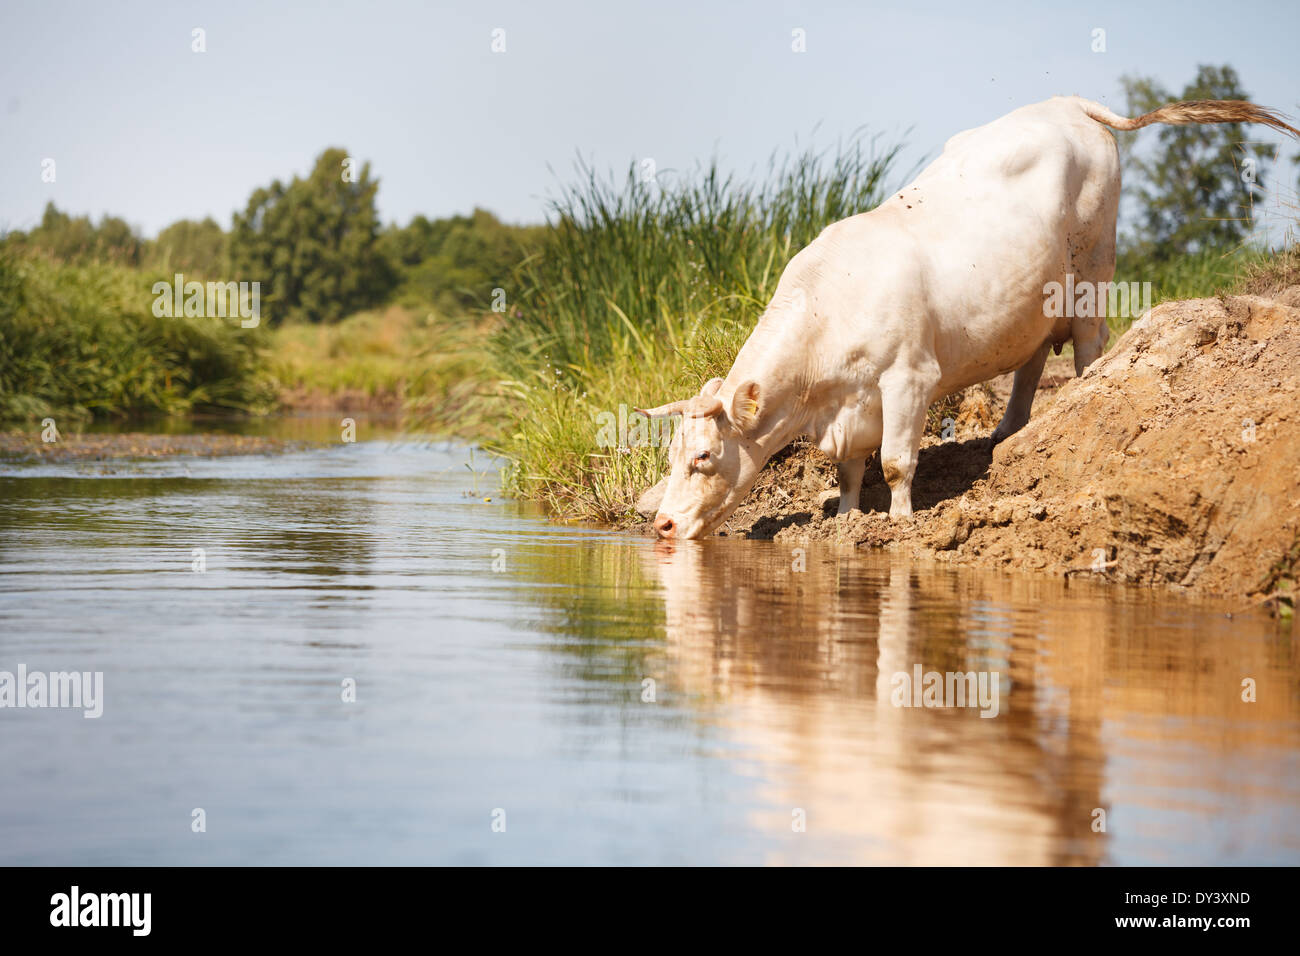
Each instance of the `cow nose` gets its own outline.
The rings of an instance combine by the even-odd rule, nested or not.
[[[654,528],[661,538],[670,538],[674,536],[675,530],[675,526],[673,520],[668,515],[659,515],[654,522]]]

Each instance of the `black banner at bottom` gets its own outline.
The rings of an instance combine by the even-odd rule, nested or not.
[[[625,869],[615,876],[576,869],[540,880],[533,870],[337,869],[215,868],[211,869],[15,868],[3,871],[3,923],[7,940],[75,935],[79,943],[125,939],[240,941],[292,938],[295,942],[373,940],[377,933],[432,924],[476,926],[495,935],[505,928],[552,927],[572,919],[577,933],[589,934],[593,924],[645,923],[645,932],[669,931],[679,919],[727,921],[739,936],[797,928],[807,918],[827,930],[836,919],[850,920],[856,933],[884,923],[905,934],[910,925],[924,940],[939,927],[951,932],[984,927],[994,940],[1024,930],[1057,932],[1072,940],[1097,936],[1183,943],[1196,936],[1227,945],[1282,932],[1293,922],[1293,871],[1282,869],[890,869],[791,875],[772,873]]]

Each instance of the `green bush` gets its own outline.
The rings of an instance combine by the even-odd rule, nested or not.
[[[269,407],[273,394],[260,372],[263,329],[241,329],[238,319],[160,318],[153,315],[153,282],[164,277],[110,264],[67,265],[4,244],[0,246],[0,418],[25,420],[50,415],[79,418],[155,413],[174,414],[199,409],[259,411]]]

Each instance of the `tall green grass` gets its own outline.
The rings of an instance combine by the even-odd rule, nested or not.
[[[1134,254],[1121,255],[1117,263],[1114,279],[1116,283],[1151,283],[1150,304],[1154,306],[1166,301],[1209,297],[1242,290],[1249,277],[1269,271],[1275,264],[1293,253],[1273,251],[1255,243],[1243,243],[1229,249],[1205,249],[1193,254],[1164,261],[1147,261]],[[1138,315],[1108,317],[1112,341],[1127,330]]]
[[[153,282],[161,277],[113,264],[69,265],[0,245],[0,420],[21,421],[51,416],[75,419],[140,414],[177,414],[199,409],[257,412],[268,408],[274,395],[262,371],[259,353],[266,336],[262,329],[241,329],[238,319],[160,318],[153,315]]]
[[[579,185],[564,190],[552,204],[543,247],[516,270],[513,308],[490,342],[508,425],[493,447],[511,461],[506,476],[507,492],[545,501],[558,516],[613,522],[630,516],[638,493],[663,471],[664,448],[598,446],[598,415],[692,395],[708,377],[724,374],[773,293],[784,265],[828,224],[874,207],[884,198],[899,146],[878,150],[876,140],[858,137],[830,151],[808,150],[773,159],[760,179],[723,175],[716,162],[685,175],[666,173],[646,182],[635,164],[622,179],[604,178],[583,166]]]
[[[1117,263],[1115,281],[1152,282],[1152,305],[1169,300],[1207,297],[1232,287],[1253,268],[1272,259],[1274,253],[1259,246],[1244,244],[1228,250],[1209,249],[1163,262],[1146,262],[1123,256]]]

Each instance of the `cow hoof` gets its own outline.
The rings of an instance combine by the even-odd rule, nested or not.
[[[992,442],[995,446],[1010,437],[1022,428],[1023,424],[1015,427],[1006,427],[999,425],[992,434]]]

